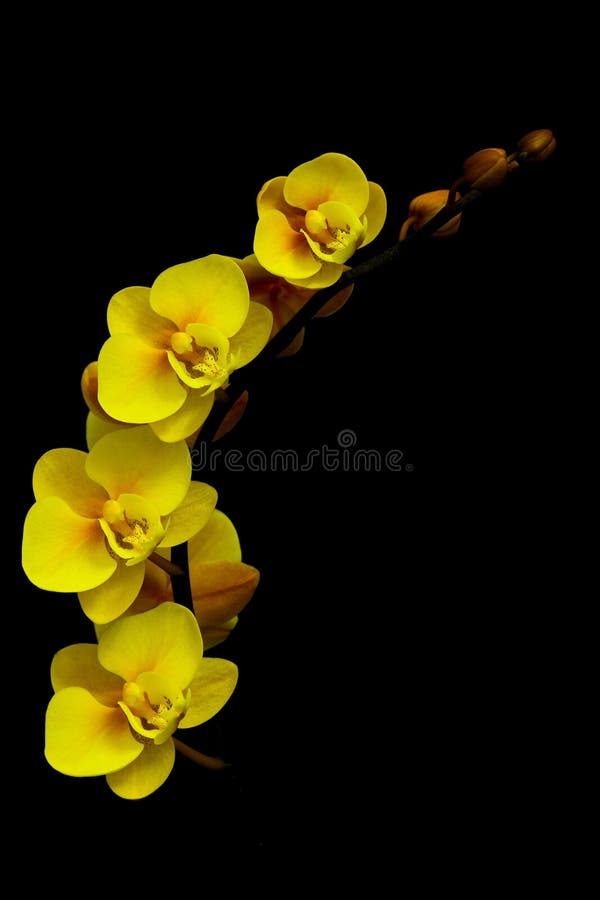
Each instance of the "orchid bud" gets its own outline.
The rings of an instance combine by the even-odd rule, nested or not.
[[[113,423],[116,421],[105,412],[98,402],[98,365],[96,360],[87,365],[82,374],[81,381],[81,389],[84,400],[89,410],[96,416],[108,423]]]
[[[482,191],[495,188],[503,182],[508,172],[508,162],[505,150],[498,148],[488,148],[479,151],[466,159],[463,165],[463,183],[468,184],[470,188]]]
[[[430,192],[414,197],[409,206],[409,214],[400,231],[399,240],[404,240],[410,228],[418,231],[448,204],[449,191],[445,189]],[[430,235],[436,239],[455,235],[458,230],[460,223],[461,214],[459,213]],[[461,195],[457,193],[455,199],[459,199]]]
[[[551,131],[547,129],[542,129],[529,132],[518,142],[518,148],[521,158],[527,161],[538,162],[544,161],[554,150],[556,146],[556,141]]]

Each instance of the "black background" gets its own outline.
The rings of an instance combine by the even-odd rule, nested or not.
[[[555,564],[544,555],[544,535],[552,531],[555,430],[565,425],[573,326],[572,308],[555,289],[564,271],[561,198],[566,180],[567,133],[558,82],[535,62],[549,44],[515,47],[501,69],[483,53],[458,69],[442,33],[436,49],[417,39],[343,59],[277,44],[277,53],[258,48],[210,64],[206,33],[196,57],[162,60],[158,31],[151,46],[99,44],[94,54],[73,50],[70,66],[55,58],[15,106],[10,247],[14,282],[6,302],[20,375],[11,422],[14,580],[8,597],[20,700],[11,712],[11,765],[22,787],[16,815],[29,842],[56,847],[96,841],[111,820],[113,850],[151,830],[209,863],[218,853],[272,863],[291,852],[299,861],[359,859],[364,867],[397,861],[403,872],[460,879],[473,869],[504,871],[554,838],[562,789],[547,789],[555,763],[550,708],[555,701],[557,612],[540,586],[540,573]],[[252,395],[244,419],[219,447],[262,450],[335,448],[340,431],[354,431],[357,448],[403,451],[401,472],[280,472],[196,472],[218,489],[220,507],[236,524],[245,561],[259,567],[262,582],[230,639],[212,652],[237,662],[241,678],[232,700],[213,721],[183,738],[232,762],[222,774],[203,771],[179,756],[167,784],[144,801],[128,802],[113,796],[102,778],[77,780],[53,772],[43,758],[43,716],[51,691],[48,672],[53,652],[70,643],[94,639],[75,597],[40,592],[28,583],[19,566],[22,520],[32,501],[30,477],[36,459],[53,446],[84,447],[85,408],[79,392],[79,375],[106,338],[106,304],[115,290],[150,283],[165,267],[214,252],[241,257],[252,251],[256,194],[264,181],[331,149],[349,155],[387,192],[389,217],[377,240],[354,258],[358,262],[395,242],[412,196],[451,185],[467,155],[489,145],[512,150],[525,131],[551,127],[559,148],[545,164],[526,168],[466,213],[458,238],[419,245],[400,265],[360,281],[345,308],[331,319],[311,322],[300,354],[277,362]]]

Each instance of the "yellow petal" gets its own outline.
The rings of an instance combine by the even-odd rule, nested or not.
[[[42,589],[59,592],[73,592],[87,590],[105,582],[114,571],[117,564],[107,551],[103,532],[98,520],[77,516],[62,499],[55,497],[45,497],[33,505],[26,516],[23,532],[22,557],[23,569],[31,582]]]
[[[304,232],[309,245],[316,256],[326,262],[343,264],[351,257],[364,238],[365,229],[360,220],[348,205],[335,201],[330,201],[320,205],[318,210],[311,210],[316,221],[314,229],[311,224],[314,220],[310,218],[310,212],[306,217],[306,228]]]
[[[122,561],[117,566],[112,576],[99,586],[90,590],[79,592],[78,596],[83,612],[92,622],[100,624],[111,622],[126,611],[131,605],[140,591],[144,578],[144,565],[138,565],[127,566]]]
[[[168,268],[157,277],[151,289],[150,302],[153,309],[158,313],[173,320],[183,332],[189,323],[198,323],[215,326],[228,338],[239,330],[247,315],[249,299],[247,284],[239,268],[231,258],[217,254],[211,255]]]
[[[250,285],[251,301],[258,302],[270,310],[273,316],[273,322],[270,337],[274,336],[298,311],[316,292],[298,288],[279,276],[274,275],[265,271],[262,279]]]
[[[237,616],[218,626],[202,626],[202,633],[204,644],[206,650],[210,649],[224,642],[229,636],[238,623],[238,618]]]
[[[52,686],[55,692],[68,687],[77,687],[84,688],[100,703],[105,706],[116,707],[122,695],[123,681],[120,677],[107,671],[99,664],[97,654],[97,644],[85,644],[81,643],[66,647],[57,652],[52,661],[50,670]]]
[[[207,483],[192,481],[189,486],[188,493],[182,502],[173,513],[169,519],[166,535],[160,543],[160,547],[169,548],[186,541],[206,526],[212,515],[218,498],[217,491]]]
[[[169,345],[171,335],[176,329],[174,322],[157,314],[150,305],[150,287],[128,287],[115,294],[109,302],[107,314],[108,327],[111,335],[123,333],[137,336],[150,346],[158,348],[164,348]]]
[[[133,800],[141,799],[148,796],[158,789],[167,779],[173,768],[175,757],[175,749],[173,741],[170,737],[165,743],[160,745],[150,744],[146,745],[142,754],[138,756],[136,760],[122,770],[107,775],[106,779],[111,790],[121,798]]]
[[[135,683],[126,683],[123,690],[123,702],[118,703],[126,716],[132,729],[143,738],[147,738],[158,745],[165,743],[175,731],[190,702],[190,692],[177,691],[168,679],[155,672],[140,673]]]
[[[195,568],[207,562],[222,560],[241,562],[242,557],[240,544],[237,532],[231,520],[222,511],[215,509],[204,527],[188,541],[188,567],[192,579]]]
[[[82,374],[81,381],[81,389],[84,400],[90,411],[103,420],[112,423],[116,421],[103,410],[98,401],[98,364],[96,360],[87,365]]]
[[[169,363],[180,379],[187,387],[206,393],[208,389],[215,390],[226,381],[230,370],[229,359],[230,343],[223,333],[212,326],[198,323],[190,323],[184,332],[177,332],[174,336],[173,350],[167,352]],[[191,354],[193,358],[182,354]]]
[[[319,271],[322,262],[315,258],[303,234],[290,226],[286,217],[279,211],[274,209],[268,211],[260,217],[256,226],[253,249],[260,264],[270,272],[288,279],[306,279]]]
[[[361,246],[365,246],[371,242],[380,232],[385,222],[387,211],[387,201],[385,193],[379,185],[373,182],[368,182],[369,190],[369,200],[367,208],[364,215],[366,222],[366,233]]]
[[[166,530],[161,517],[155,507],[148,500],[135,494],[120,494],[116,500],[109,500],[105,506],[104,517],[99,521],[113,555],[125,561],[127,566],[137,565],[145,560],[164,537]]]
[[[127,720],[120,708],[112,708],[102,705],[86,690],[80,687],[67,687],[53,696],[47,708],[45,734],[46,738],[45,749],[46,758],[51,766],[64,774],[75,776],[95,776],[121,769],[139,756],[144,746],[132,737]]]
[[[194,576],[190,575],[194,612],[203,633],[206,626],[218,626],[239,614],[254,594],[259,581],[260,573],[255,567],[240,563],[217,561],[201,565],[194,569]]]
[[[173,595],[170,576],[151,560],[145,560],[145,565],[144,579],[140,590],[133,603],[127,610],[127,614],[136,614],[156,607],[159,603],[173,601]],[[167,548],[161,548],[156,551],[157,555],[170,559],[171,551]]]
[[[286,201],[284,195],[284,188],[287,176],[279,176],[265,182],[258,194],[257,199],[257,209],[259,218],[266,212],[272,209],[276,209],[282,212],[287,217],[303,216],[303,210],[289,205]]]
[[[207,373],[197,374],[190,362],[179,358],[173,351],[168,351],[167,355],[169,362],[177,376],[187,388],[203,395],[214,392],[227,382],[229,374],[229,367],[224,368],[220,367],[211,373]]]
[[[88,449],[91,449],[98,440],[106,434],[118,430],[125,428],[136,427],[128,423],[121,423],[111,419],[101,418],[90,411],[87,416],[86,421],[86,442]]]
[[[215,368],[219,369],[221,362],[224,366],[229,348],[229,341],[220,330],[211,325],[207,325],[202,323],[190,323],[186,328],[185,332],[179,334],[187,341],[191,337],[197,348],[210,349],[214,351],[215,358],[212,363],[205,363],[205,369]]]
[[[188,447],[183,441],[171,444],[160,441],[148,426],[139,426],[109,433],[99,440],[89,453],[86,465],[87,474],[95,481],[103,485],[114,500],[122,493],[134,494],[144,498],[154,506],[160,515],[166,515],[174,510],[187,494],[191,475],[191,461]]]
[[[250,288],[252,288],[255,283],[264,281],[272,278],[272,274],[262,267],[254,254],[250,254],[242,259],[235,259],[236,264],[240,267]]]
[[[199,673],[190,685],[191,695],[191,703],[184,717],[179,724],[180,729],[194,727],[207,721],[220,711],[232,694],[237,683],[238,675],[238,670],[235,664],[227,660],[205,657],[201,661]]]
[[[98,400],[103,409],[113,418],[124,422],[136,424],[150,422],[165,418],[181,407],[187,395],[187,389],[182,385],[169,362],[166,349],[157,349],[147,344],[136,335],[118,334],[109,338],[101,348],[98,361]]]
[[[87,454],[79,450],[66,448],[57,448],[47,452],[38,460],[33,473],[33,488],[36,499],[40,500],[45,497],[56,496],[65,501],[72,510],[80,516],[96,518],[102,515],[103,504],[108,498],[107,492],[102,486],[90,479],[85,469]]]
[[[230,340],[230,345],[232,356],[232,364],[234,369],[240,368],[248,363],[257,356],[266,345],[270,337],[273,321],[272,313],[268,308],[259,303],[251,302],[247,318],[243,326]]]
[[[106,628],[99,639],[98,656],[101,665],[120,676],[126,681],[135,681],[142,672],[155,671],[167,678],[179,689],[184,689],[189,685],[195,675],[201,660],[203,649],[202,640],[197,622],[191,611],[179,604],[173,603],[163,603],[153,609],[139,614],[118,619]]]
[[[214,404],[214,393],[204,394],[196,390],[190,390],[186,399],[182,406],[172,415],[158,421],[150,423],[150,427],[160,440],[168,443],[172,443],[186,439],[200,428],[206,420]]]
[[[299,287],[312,289],[313,290],[318,290],[332,285],[339,280],[343,273],[348,267],[342,264],[326,262],[322,262],[320,271],[310,277],[302,279],[290,278],[287,279],[290,283]]]
[[[138,614],[154,608],[161,602],[173,602],[173,595],[169,575],[147,558],[140,566],[127,567],[128,572],[134,571],[138,573],[143,569],[143,580],[142,585],[134,600],[124,611],[121,615],[123,617]],[[110,623],[100,623],[94,622],[94,629],[98,641]],[[156,554],[170,560],[170,549],[157,549]]]
[[[289,204],[306,210],[317,209],[321,203],[328,201],[339,201],[350,206],[359,217],[363,214],[367,206],[369,198],[369,189],[366,177],[358,164],[345,155],[337,153],[326,153],[297,167],[289,174],[284,187],[284,197]]]

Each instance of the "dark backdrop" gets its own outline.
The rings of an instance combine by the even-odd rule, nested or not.
[[[460,873],[473,857],[491,868],[525,854],[531,831],[553,830],[556,794],[547,794],[552,671],[547,650],[556,615],[538,587],[539,570],[551,565],[535,538],[551,519],[552,448],[556,423],[566,417],[565,385],[572,327],[564,296],[555,292],[563,267],[557,199],[566,180],[565,150],[568,139],[556,93],[540,79],[526,79],[516,96],[500,78],[474,100],[473,85],[487,83],[483,59],[462,77],[423,86],[416,70],[361,68],[360,87],[339,98],[340,72],[292,79],[281,61],[256,84],[243,66],[235,77],[239,94],[220,82],[218,69],[164,83],[131,64],[122,80],[92,78],[83,95],[76,90],[77,71],[53,70],[15,110],[14,208],[10,240],[16,278],[6,305],[16,346],[6,382],[14,406],[6,425],[13,453],[10,543],[15,577],[6,596],[20,701],[10,761],[22,788],[16,815],[28,839],[43,845],[97,840],[110,819],[117,845],[156,822],[168,842],[187,843],[208,861],[221,850],[269,862],[287,851],[306,861],[342,850],[363,860],[401,859],[432,877],[440,868]],[[466,156],[487,145],[512,149],[523,133],[541,126],[555,130],[559,149],[545,164],[524,170],[467,213],[457,239],[418,246],[402,264],[361,281],[341,313],[310,325],[300,354],[273,364],[236,429],[219,446],[247,451],[294,449],[301,461],[311,449],[338,448],[341,432],[352,432],[355,449],[402,452],[401,471],[329,471],[317,462],[310,471],[196,471],[219,490],[219,506],[237,526],[245,560],[261,569],[261,583],[232,637],[216,651],[239,664],[240,685],[220,716],[188,737],[198,748],[230,759],[232,768],[214,775],[179,757],[167,784],[143,802],[116,799],[101,779],[74,780],[52,771],[43,758],[43,716],[51,691],[48,674],[53,652],[70,643],[93,638],[75,597],[40,592],[27,582],[19,566],[21,522],[31,502],[30,474],[41,453],[55,446],[84,447],[84,409],[78,377],[106,338],[105,307],[115,290],[148,283],[167,266],[215,252],[241,257],[252,250],[256,194],[264,181],[328,150],[347,153],[387,192],[389,217],[378,240],[355,257],[356,263],[395,241],[413,195],[451,185]],[[115,67],[100,55],[95,74]],[[60,810],[59,836],[50,823]]]

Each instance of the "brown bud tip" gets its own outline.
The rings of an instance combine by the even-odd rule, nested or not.
[[[506,177],[508,170],[508,162],[505,150],[498,148],[487,148],[477,152],[466,159],[463,165],[463,181],[473,189],[482,190],[492,189],[500,185]]]
[[[410,228],[418,231],[431,219],[447,205],[449,194],[448,189],[444,189],[425,193],[414,198],[409,205],[408,216],[400,231],[399,240],[404,240]],[[459,213],[430,235],[434,238],[447,237],[453,236],[458,231],[461,215]],[[460,199],[460,194],[456,193],[456,199]]]
[[[540,162],[545,160],[554,150],[556,146],[556,141],[552,132],[547,129],[542,129],[529,132],[518,142],[518,149],[522,158],[527,161],[531,161]]]

